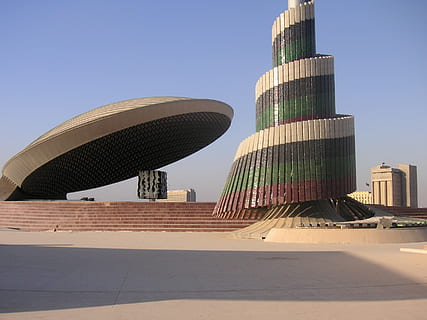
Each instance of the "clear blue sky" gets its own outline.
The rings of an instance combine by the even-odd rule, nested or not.
[[[287,8],[287,1],[222,0],[210,1],[199,0],[163,1],[133,0],[0,0],[0,36],[2,43],[0,54],[0,99],[1,103],[0,146],[0,166],[37,137],[67,119],[96,107],[125,99],[162,95],[217,99],[230,104],[236,112],[232,126],[219,140],[201,151],[166,168],[170,189],[195,188],[199,201],[217,201],[238,145],[243,139],[255,132],[254,86],[259,77],[271,68],[271,26],[275,18]],[[418,165],[419,205],[427,207],[427,44],[427,1],[375,0],[344,1],[340,0],[316,0],[317,52],[335,55],[337,112],[356,116],[358,190],[367,190],[371,168],[383,162],[394,166],[401,163]],[[136,179],[98,190],[92,190],[72,195],[72,197],[95,196],[97,200],[136,200]]]

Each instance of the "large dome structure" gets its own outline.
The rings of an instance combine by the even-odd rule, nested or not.
[[[150,97],[122,101],[97,108],[70,119],[41,136],[12,158],[4,165],[0,182],[0,200],[43,199],[66,199],[67,193],[90,189],[114,183],[137,176],[140,170],[154,170],[179,160],[201,149],[216,140],[229,128],[233,115],[233,109],[226,104],[215,100],[177,97]]]

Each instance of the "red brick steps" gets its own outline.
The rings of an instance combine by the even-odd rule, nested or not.
[[[256,219],[248,220],[235,219],[229,220],[219,219],[212,216],[215,203],[169,203],[137,202],[96,202],[74,201],[24,201],[20,202],[6,201],[0,201],[0,228],[13,228],[28,231],[154,231],[167,231],[176,232],[181,231],[202,232],[213,231],[217,232],[232,231],[245,227],[257,221]],[[396,207],[381,207],[381,209],[398,214],[427,219],[427,208],[416,209]]]
[[[216,232],[231,231],[245,227],[251,224],[257,220],[229,220],[219,219],[212,216],[215,203],[163,203],[141,202],[94,202],[72,201],[28,201],[22,202],[2,201],[0,205],[0,227],[17,229],[27,231],[135,231],[206,232]]]

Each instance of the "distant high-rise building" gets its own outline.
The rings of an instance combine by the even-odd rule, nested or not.
[[[384,164],[371,169],[371,176],[372,196],[373,204],[379,204],[389,206],[417,207],[417,173],[416,166],[410,165],[399,165],[399,168],[393,168]]]
[[[159,202],[196,202],[196,192],[192,189],[189,189],[185,190],[172,190],[167,192],[167,199],[163,199],[157,201]]]
[[[402,182],[404,189],[403,196],[403,200],[407,207],[418,208],[417,180],[417,167],[412,165],[405,165],[399,164],[398,166],[402,173]]]

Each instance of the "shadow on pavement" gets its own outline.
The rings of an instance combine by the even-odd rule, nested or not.
[[[0,245],[0,313],[90,307],[178,299],[197,299],[280,301],[376,301],[415,299],[427,296],[426,284],[417,283],[383,267],[345,253],[336,251],[308,252],[210,251],[107,249],[18,245]]]

